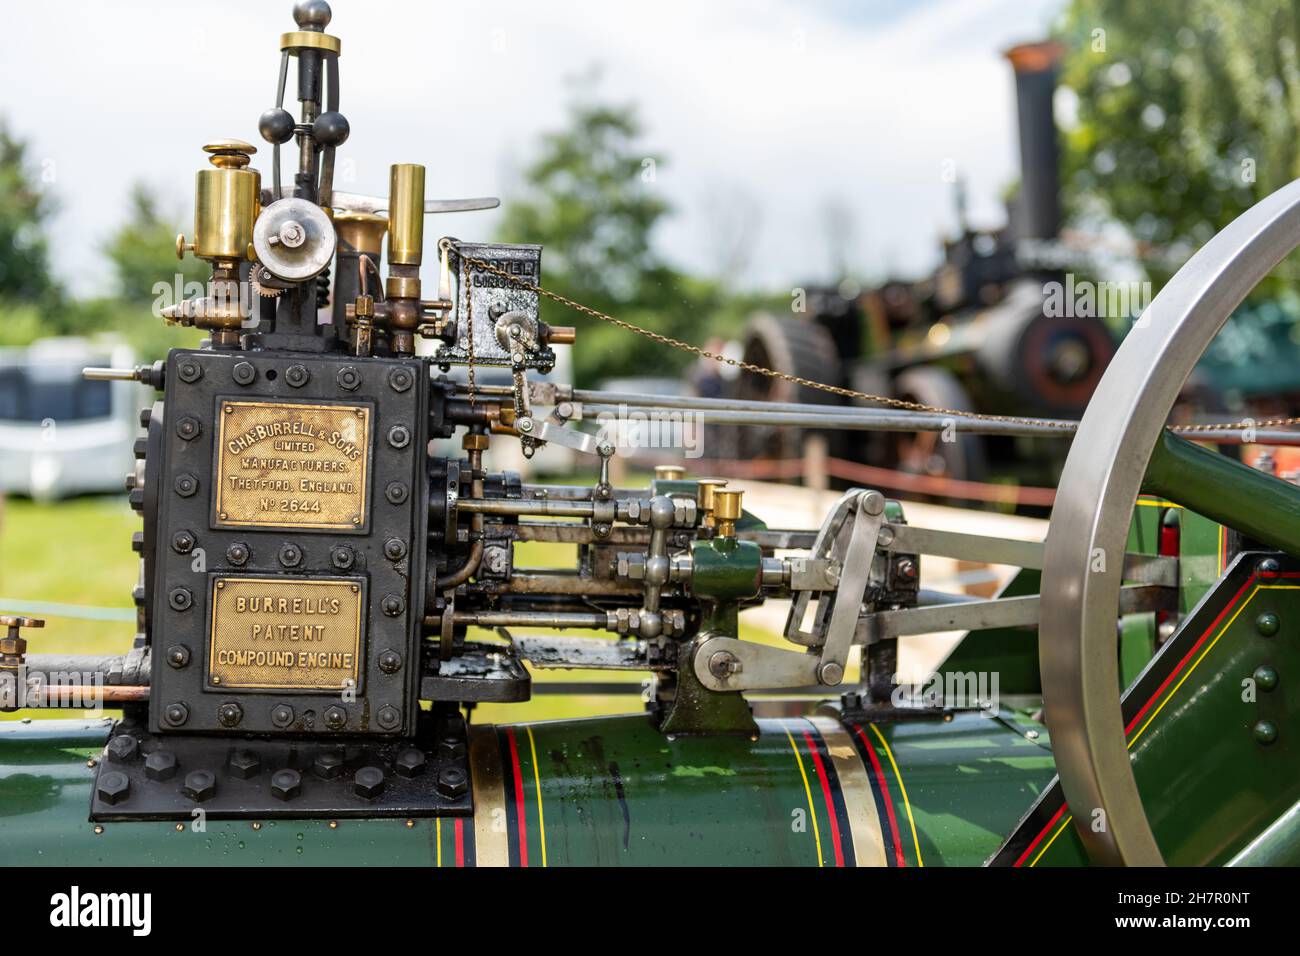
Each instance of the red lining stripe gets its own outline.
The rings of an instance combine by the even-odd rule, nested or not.
[[[883,770],[874,749],[864,734],[860,726],[854,725],[853,730],[861,740],[869,757],[883,797],[887,813],[888,821],[892,835],[897,866],[903,867],[907,865],[901,848],[901,840],[892,800],[884,777]]]
[[[801,731],[805,740],[814,763],[829,817],[835,857],[835,866],[844,867],[844,858],[839,827],[829,782],[825,768],[817,747],[807,731]]]
[[[524,801],[524,790],[516,740],[513,728],[507,728],[507,736],[512,764],[514,781],[516,813],[519,839],[519,858],[521,867],[528,867],[528,859],[525,810]]]
[[[464,846],[464,839],[463,820],[458,817],[455,821],[455,858],[457,867],[464,867],[465,863]]]
[[[1020,867],[1033,850],[1037,847],[1047,833],[1053,828],[1063,815],[1067,806],[1063,803],[1062,805],[1039,833],[1014,863],[1012,867]]]

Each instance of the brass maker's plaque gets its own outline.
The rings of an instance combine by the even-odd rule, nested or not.
[[[329,530],[355,530],[363,527],[366,515],[371,408],[360,405],[220,401],[215,485],[214,518],[216,527],[264,527]]]
[[[339,692],[348,687],[358,688],[363,606],[361,581],[350,579],[294,579],[240,576],[213,579],[211,631],[208,661],[208,681],[210,686],[237,689],[282,689]]]

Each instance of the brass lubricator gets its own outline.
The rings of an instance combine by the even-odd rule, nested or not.
[[[727,480],[719,478],[702,478],[697,481],[697,506],[701,515],[701,527],[712,528],[716,526],[714,514],[716,499],[716,492],[727,485]]]
[[[347,211],[334,214],[334,225],[337,236],[336,256],[340,284],[349,276],[356,275],[356,300],[347,303],[342,296],[336,294],[334,304],[334,322],[339,329],[349,322],[353,325],[353,352],[359,355],[371,354],[373,347],[373,324],[376,292],[382,299],[383,293],[379,262],[384,236],[388,228],[388,218],[373,213]]]
[[[716,522],[717,533],[720,538],[731,538],[735,536],[735,523],[743,515],[743,492],[739,490],[714,490],[714,507],[713,516]]]
[[[177,257],[182,259],[186,250],[210,263],[213,269],[206,298],[185,300],[163,310],[163,318],[170,323],[192,325],[211,330],[214,346],[229,346],[237,343],[239,327],[248,314],[240,290],[240,264],[252,258],[253,229],[260,211],[260,173],[249,165],[256,148],[243,140],[227,139],[212,142],[204,146],[212,166],[196,173],[194,231],[192,243],[182,234],[176,238]]]
[[[381,302],[376,303],[368,290],[368,276],[363,275],[362,292],[345,311],[345,317],[353,325],[353,352],[358,355],[371,354],[373,329],[386,333],[391,351],[397,355],[414,355],[414,339],[428,309],[446,303],[422,303],[420,272],[423,255],[425,200],[425,167],[418,164],[394,164],[390,169],[390,188],[387,218],[355,215],[339,228],[339,236],[360,248],[367,245],[365,256],[378,256],[378,242],[386,231],[388,235],[387,261],[389,268]],[[359,268],[369,268],[364,260],[359,259]]]
[[[675,465],[659,465],[654,467],[654,476],[656,480],[663,481],[675,481],[684,480],[686,475],[686,470],[684,467]]]
[[[390,192],[388,230],[388,256],[389,272],[385,288],[387,309],[385,317],[392,349],[396,354],[414,354],[414,333],[421,320],[419,268],[422,262],[424,225],[425,167],[418,164],[394,164],[390,171]]]

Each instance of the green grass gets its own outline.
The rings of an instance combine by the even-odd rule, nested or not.
[[[0,521],[0,612],[13,611],[12,602],[47,602],[91,608],[133,609],[131,593],[138,576],[138,558],[130,547],[130,535],[143,527],[139,518],[129,509],[124,496],[100,496],[50,504],[10,499]],[[28,631],[29,653],[124,654],[134,637],[134,621],[89,620],[47,612],[23,612],[46,619],[45,629]],[[538,694],[526,703],[480,705],[473,714],[476,722],[537,720],[641,712],[644,706],[638,694],[577,696]],[[518,546],[517,564],[530,567],[572,567],[576,550],[573,545],[531,542]],[[637,672],[533,669],[534,682],[596,680],[604,682],[624,680],[637,687],[648,674]],[[43,710],[0,715],[0,719],[67,716],[67,712]],[[775,636],[750,629],[744,636],[769,641]],[[473,630],[470,635],[473,640],[496,639],[494,634]],[[610,638],[607,633],[575,631],[566,634]]]
[[[143,524],[121,496],[101,496],[43,505],[26,500],[7,500],[0,523],[0,611],[11,610],[10,601],[41,602],[133,610],[131,593],[138,577],[138,557],[129,547],[132,533],[141,529]],[[125,653],[134,637],[134,622],[86,620],[39,612],[46,621],[45,629],[28,632],[29,653]]]

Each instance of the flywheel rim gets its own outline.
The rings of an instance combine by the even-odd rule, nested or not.
[[[1265,198],[1230,223],[1184,264],[1149,305],[1115,354],[1080,422],[1061,477],[1045,543],[1039,640],[1040,664],[1046,716],[1063,791],[1086,849],[1094,862],[1109,865],[1164,865],[1133,776],[1121,714],[1115,621],[1121,583],[1122,560],[1133,506],[1149,459],[1183,383],[1233,310],[1278,263],[1300,246],[1300,182],[1296,180]]]

